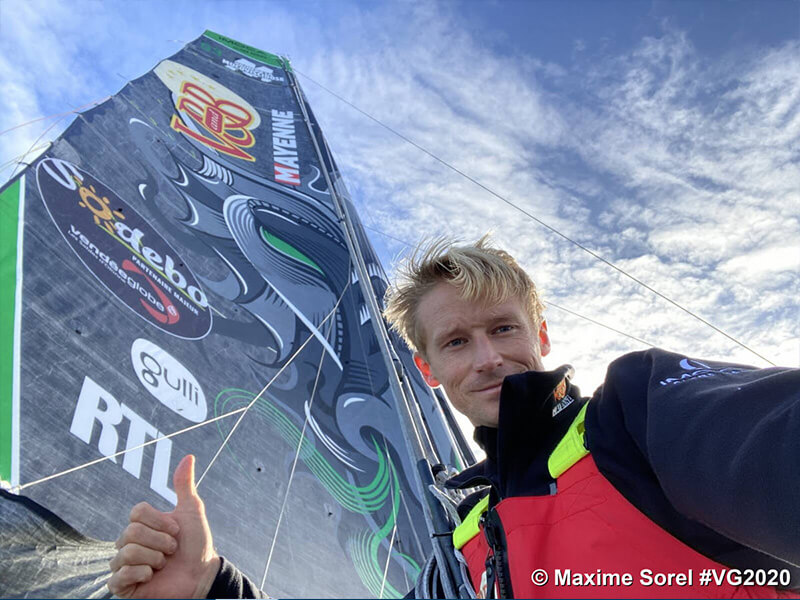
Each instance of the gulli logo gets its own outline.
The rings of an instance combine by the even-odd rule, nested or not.
[[[204,421],[207,415],[207,405],[204,393],[197,379],[176,359],[157,345],[144,339],[139,338],[134,341],[131,348],[131,358],[134,370],[140,382],[156,399],[171,410],[191,421],[197,423]]]

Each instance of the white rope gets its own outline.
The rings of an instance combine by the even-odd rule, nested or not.
[[[390,542],[385,566],[379,598],[383,598],[387,576],[388,576],[388,570],[391,558],[395,537],[397,530],[397,522],[395,521]]]
[[[310,398],[308,410],[305,411],[305,417],[297,447],[294,457],[287,485],[287,487],[279,514],[278,519],[265,566],[260,585],[260,590],[264,587],[276,544],[283,516],[287,506],[292,483],[303,442],[305,438],[305,434],[316,394],[317,387],[325,357],[327,352],[324,346],[322,354],[318,367]],[[334,322],[332,320],[325,338],[327,339],[333,329]]]
[[[66,117],[61,117],[44,130],[34,141],[29,147],[27,151],[21,156],[24,157],[33,152],[38,142],[52,129],[60,123]],[[28,165],[20,160],[16,164],[9,178],[9,180],[14,178],[20,165],[24,164]],[[52,144],[52,142],[48,142],[47,145]],[[37,147],[36,150],[41,149]]]
[[[113,459],[124,454],[140,449],[165,439],[171,438],[206,425],[223,419],[246,410],[246,406],[240,408],[185,428],[140,444],[134,447],[117,452],[111,455],[102,457],[43,478],[32,481],[18,486],[14,486],[13,491],[17,493],[22,490],[85,468],[104,461]]]
[[[14,165],[29,154],[41,149],[49,147],[50,143],[48,142],[35,147],[30,149],[26,152],[8,160],[0,166],[0,172],[13,165]]]
[[[291,357],[262,389],[259,393],[246,407],[220,446],[212,459],[197,481],[196,486],[199,486],[202,481],[217,459],[238,427],[247,412],[261,397],[271,385],[282,373],[311,340],[316,337],[313,330],[311,334]],[[336,311],[345,293],[350,285],[349,281],[344,287],[335,305],[324,319],[319,324],[320,327],[326,323]]]
[[[531,219],[554,234],[569,242],[599,261],[648,290],[652,293],[716,331],[730,340],[773,366],[778,365],[715,325],[630,273],[581,243],[573,239],[520,206],[427,149],[360,108],[351,102],[295,68],[294,72],[304,77],[322,89],[354,109],[361,114],[416,148],[444,166]],[[434,205],[429,201],[425,201],[429,204]]]
[[[230,438],[230,435],[239,423],[246,412],[264,393],[315,336],[311,334],[291,356],[281,369],[277,372],[248,405],[211,418],[177,431],[158,437],[135,446],[82,464],[36,480],[17,486],[13,486],[12,491],[18,493],[23,490],[34,486],[86,468],[104,461],[113,459],[156,443],[162,440],[171,438],[221,420],[236,414],[242,413],[236,424],[224,441],[214,460]],[[349,282],[345,287],[337,303],[321,323],[324,324],[336,310],[345,292],[349,286]],[[213,462],[213,459],[196,484],[198,487]]]
[[[394,476],[391,476],[389,482],[390,486],[389,491],[392,502],[392,513],[394,516],[395,522],[393,528],[386,560],[379,598],[382,599],[388,574],[388,570],[391,558],[395,538],[397,530],[397,517],[398,511],[396,509],[394,494],[392,490],[394,482]],[[395,474],[394,469],[388,449],[388,444],[384,435],[384,444],[387,457],[393,475]]]

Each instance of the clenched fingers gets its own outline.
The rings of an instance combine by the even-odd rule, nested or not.
[[[153,573],[152,568],[146,565],[125,565],[115,572],[106,584],[112,593],[121,597],[126,597],[131,591],[131,587],[141,583],[145,583],[151,580]]]
[[[162,531],[157,531],[144,524],[137,522],[129,524],[123,531],[119,538],[115,542],[116,547],[120,549],[130,544],[133,544],[154,550],[166,554],[173,554],[177,548],[177,540],[169,534]]]
[[[176,537],[179,530],[179,526],[173,517],[154,508],[146,502],[141,502],[133,507],[130,513],[130,523],[136,522],[141,523],[157,531],[162,531]]]
[[[163,568],[166,562],[165,557],[163,553],[146,547],[135,544],[129,544],[122,547],[109,563],[112,573],[127,565],[145,565],[150,566],[154,571]]]

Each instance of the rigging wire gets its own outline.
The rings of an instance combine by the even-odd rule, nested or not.
[[[38,142],[52,129],[62,121],[64,118],[63,116],[55,121],[40,134],[32,143],[27,150],[22,156],[26,156],[31,153]],[[18,161],[8,180],[14,179],[17,169],[23,163]]]
[[[637,342],[645,345],[649,347],[656,347],[656,345],[634,335],[625,332],[606,324],[550,301],[546,299],[545,305],[568,313],[585,320],[623,336],[627,337]],[[376,228],[364,225],[364,227],[393,240],[405,245],[411,249],[415,246],[399,238],[390,235]]]
[[[398,521],[397,516],[399,512],[397,509],[395,502],[395,495],[392,489],[395,483],[394,477],[389,478],[389,492],[392,502],[392,514],[395,515],[395,522],[393,526],[392,533],[387,553],[386,563],[384,569],[380,592],[379,599],[383,598],[393,548],[398,526]],[[384,447],[390,463],[391,465],[391,456],[389,452],[387,440],[384,435]]]
[[[286,509],[294,475],[296,471],[296,467],[305,437],[305,433],[308,425],[309,418],[316,394],[318,384],[327,350],[323,347],[321,356],[310,397],[310,403],[307,411],[305,411],[305,417],[302,429],[299,438],[296,451],[293,460],[285,492],[274,533],[272,537],[270,548],[259,588],[263,589],[266,582],[268,571],[270,566],[283,517]],[[334,320],[332,320],[329,325],[328,331],[325,337],[330,344],[329,338],[331,331],[333,331]]]
[[[315,336],[313,330],[311,334],[292,356],[262,389],[259,393],[247,406],[234,425],[205,469],[200,477],[197,481],[196,485],[198,487],[221,453],[238,427],[247,412],[261,397],[271,385],[283,372],[300,352]],[[326,323],[336,311],[347,290],[350,286],[350,282],[348,279],[348,283],[344,286],[340,295],[335,305],[320,323],[320,327]],[[348,267],[348,272],[352,267],[351,262]]]
[[[231,411],[192,425],[180,430],[158,437],[135,446],[82,464],[30,482],[12,487],[12,491],[18,493],[25,489],[66,475],[89,467],[100,462],[107,461],[154,444],[162,440],[171,438],[190,431],[221,420],[228,417],[245,411],[247,407],[242,407]]]
[[[664,300],[708,326],[741,347],[762,359],[771,365],[776,366],[772,361],[721,329],[633,275],[534,215],[461,170],[401,133],[360,108],[356,105],[297,69],[292,70],[346,104],[358,112],[424,153],[447,168],[453,171],[495,197],[528,217],[544,228],[567,241]]]
[[[545,305],[568,313],[619,334],[629,338],[644,345],[655,348],[656,345],[638,337],[627,333],[613,327],[564,307],[546,300]]]
[[[109,95],[100,99],[89,102],[69,111],[44,116],[30,120],[4,130],[0,132],[0,136],[17,129],[39,121],[46,120],[52,118],[64,116],[78,112],[82,109],[89,106],[95,106],[113,97]]]
[[[199,428],[239,413],[244,414],[269,388],[272,384],[294,360],[311,340],[316,339],[313,331],[308,337],[289,358],[283,366],[267,383],[248,406],[242,407],[192,425],[180,430],[158,437],[135,446],[82,464],[24,484],[13,486],[12,491],[18,493],[22,490],[66,475],[89,467],[95,464],[118,457],[156,443],[164,439],[168,439]],[[321,325],[327,321],[337,308],[345,292],[349,288],[349,283],[344,288],[336,304],[328,315],[322,320]],[[199,486],[200,482],[207,472],[211,465],[209,466],[195,485]],[[230,433],[220,449],[221,450],[230,437]],[[241,421],[241,416],[237,422]]]
[[[383,598],[386,583],[388,576],[388,572],[397,531],[397,523],[396,521],[393,527],[389,545],[387,555],[384,571],[382,579],[381,588],[379,598]],[[393,501],[394,503],[394,497],[392,494]]]
[[[10,159],[4,163],[0,164],[0,172],[13,165],[18,162],[29,154],[41,149],[46,148],[50,145],[49,142],[35,147],[30,149],[26,152]]]

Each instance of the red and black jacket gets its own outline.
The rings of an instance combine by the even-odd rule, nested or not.
[[[509,546],[502,515],[531,514],[542,498],[558,496],[559,488],[583,476],[579,483],[588,487],[590,472],[596,466],[595,493],[619,499],[587,507],[602,524],[605,509],[620,517],[619,527],[642,514],[648,522],[637,521],[651,541],[643,547],[656,549],[652,557],[681,554],[674,566],[695,567],[721,565],[741,569],[787,569],[792,576],[787,588],[800,589],[800,423],[800,370],[780,368],[763,369],[713,362],[702,362],[659,350],[625,355],[610,365],[605,382],[586,406],[584,441],[591,455],[557,479],[548,468],[548,459],[587,401],[571,383],[560,394],[558,390],[570,370],[565,367],[550,372],[530,372],[506,378],[501,396],[499,429],[477,427],[474,437],[487,453],[487,459],[449,480],[450,487],[466,488],[483,484],[491,486],[490,507],[481,526],[486,564],[469,566],[472,571],[488,568],[490,578],[503,584],[501,594],[514,595],[514,581],[524,581],[523,595],[546,591],[529,587],[529,566],[559,564],[552,547],[539,547],[540,538]],[[627,552],[632,564],[626,565],[625,550],[610,563],[608,549],[595,553],[564,552],[564,556],[580,554],[582,571],[591,572],[611,565],[621,571],[644,559],[644,552]],[[581,538],[594,535],[584,524],[563,534],[576,539],[558,539],[563,548],[581,548]],[[711,595],[732,596],[753,590],[707,590]],[[508,509],[525,497],[530,504],[522,510]],[[578,596],[576,588],[565,588],[564,595]],[[513,577],[514,565],[526,565]],[[598,549],[609,540],[597,539]],[[659,531],[647,529],[652,522]],[[629,513],[619,507],[631,505]]]

